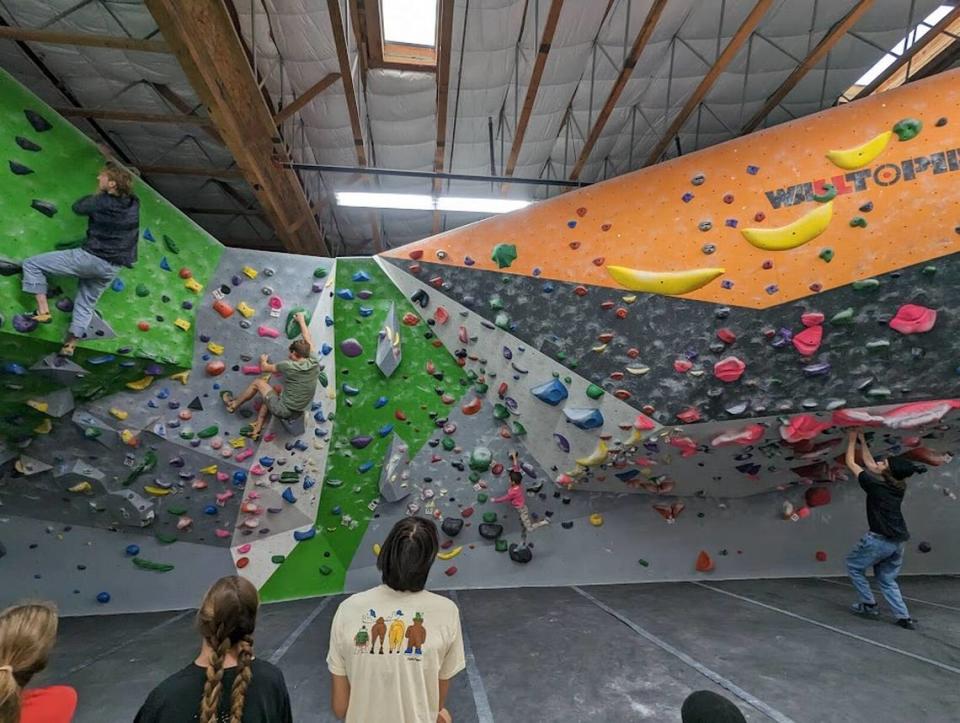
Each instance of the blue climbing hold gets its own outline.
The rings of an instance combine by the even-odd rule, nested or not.
[[[282,494],[282,498],[287,502],[291,504],[296,503],[297,499],[293,493],[292,487],[287,487]]]
[[[156,240],[148,226],[143,233],[143,238],[148,241],[156,242]]]
[[[388,398],[385,396],[381,396],[374,402],[374,409],[380,409],[388,403]]]
[[[325,416],[322,410],[318,410],[314,413],[313,417],[316,422],[321,423],[325,422],[326,420]]]
[[[275,463],[275,458],[266,455],[259,458],[259,462],[262,466],[267,467],[272,467]]]
[[[334,323],[333,319],[332,319],[329,315],[325,316],[324,322],[326,327],[331,327],[335,324]]]
[[[366,282],[370,281],[371,276],[365,271],[361,270],[354,273],[352,277],[352,282]]]
[[[369,471],[373,468],[374,464],[371,460],[362,464],[357,468],[359,473],[365,473]]]
[[[115,356],[111,354],[102,354],[104,355],[99,355],[92,358],[88,359],[86,363],[92,365],[99,365],[111,362],[115,360]]]
[[[140,554],[140,547],[135,544],[129,544],[125,549],[125,553],[127,556],[134,557]]]
[[[19,364],[14,362],[6,362],[2,365],[2,369],[4,373],[16,375],[25,375],[27,372],[26,368]]]
[[[338,297],[344,300],[352,300],[355,298],[352,289],[341,289],[336,292]]]
[[[624,472],[616,473],[617,478],[624,482],[628,482],[636,478],[639,474],[639,470],[635,469],[631,469]]]
[[[360,392],[359,388],[353,386],[346,383],[343,383],[341,388],[344,394],[351,396],[356,396]]]
[[[293,535],[295,540],[299,542],[308,540],[314,538],[316,535],[316,527],[312,527],[308,529],[303,531],[294,531]]]
[[[565,408],[563,411],[568,421],[580,429],[586,430],[595,429],[603,426],[604,420],[602,415],[599,409],[575,409]]]
[[[321,345],[321,355],[326,356],[332,352],[333,348],[332,346],[325,342]]]
[[[96,598],[99,603],[104,604],[109,603],[111,599],[111,595],[107,592],[104,591],[99,593]]]
[[[331,514],[338,516],[342,515],[342,509],[340,505],[335,505],[331,510]]]
[[[111,284],[111,289],[115,292],[120,292],[124,290],[125,286],[124,282],[118,277],[116,277]]]
[[[218,512],[218,508],[214,505],[208,505],[203,508],[203,513],[210,516],[215,516]]]
[[[542,289],[543,293],[552,293],[556,288],[554,283],[550,282],[543,283]]]
[[[378,429],[378,435],[382,438],[387,436],[393,431],[394,427],[393,423],[389,423],[384,425]]]
[[[370,317],[373,313],[373,308],[365,306],[360,306],[358,310],[361,317]]]
[[[316,481],[312,477],[306,476],[303,482],[303,488],[305,491],[310,489],[316,485]]]
[[[160,265],[161,269],[170,272],[171,268],[168,261],[165,256],[161,258]]]
[[[246,470],[236,470],[233,475],[233,484],[240,486],[244,485],[247,481],[248,477]]]
[[[540,400],[552,406],[555,406],[568,397],[568,392],[566,387],[557,379],[553,379],[531,389],[531,393]]]

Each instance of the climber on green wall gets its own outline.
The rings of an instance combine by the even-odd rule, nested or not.
[[[132,267],[136,261],[139,232],[139,200],[132,192],[133,178],[130,172],[115,162],[109,160],[98,174],[98,192],[75,201],[73,212],[89,217],[86,239],[80,248],[49,252],[25,259],[22,266],[22,290],[36,296],[37,308],[31,318],[38,323],[50,323],[52,319],[47,297],[47,275],[71,276],[78,279],[77,291],[73,303],[73,315],[66,340],[59,354],[68,357],[73,355],[78,341],[84,334],[92,318],[99,298],[123,267]]]

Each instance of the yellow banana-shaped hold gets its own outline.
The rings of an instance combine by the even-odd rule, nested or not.
[[[452,559],[459,555],[463,549],[462,546],[458,546],[446,551],[440,552],[437,554],[437,558],[444,561]]]
[[[748,228],[742,229],[742,234],[747,241],[756,247],[765,250],[774,251],[789,250],[805,244],[817,237],[827,228],[832,217],[833,201],[819,205],[790,224],[775,228]]]
[[[144,490],[148,495],[160,497],[169,495],[171,491],[170,489],[155,486],[151,485],[144,486]]]
[[[600,439],[598,443],[596,450],[586,457],[576,459],[576,463],[581,466],[586,467],[597,466],[602,464],[607,460],[608,454],[608,448],[604,440]]]
[[[621,266],[613,266],[607,265],[606,269],[612,278],[621,286],[632,291],[636,291],[666,295],[680,295],[688,293],[704,286],[726,272],[724,268],[700,268],[674,272],[658,272],[634,269]]]
[[[846,170],[852,170],[860,168],[869,164],[885,149],[892,135],[892,131],[886,131],[877,135],[864,144],[846,149],[831,150],[826,153],[826,157],[837,166]]]
[[[145,389],[151,385],[155,377],[148,375],[139,380],[129,382],[125,385],[131,389],[140,391]]]
[[[69,492],[78,494],[83,493],[90,492],[92,489],[92,484],[88,481],[82,481],[68,488]]]

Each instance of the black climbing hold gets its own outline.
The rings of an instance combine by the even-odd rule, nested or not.
[[[53,126],[40,114],[27,108],[24,113],[28,121],[36,132],[43,132],[51,130]]]
[[[565,521],[561,523],[561,527],[564,529],[571,529],[573,526],[573,521]]]
[[[497,523],[481,523],[478,529],[479,535],[483,538],[489,540],[494,540],[501,536],[503,531],[503,526]]]
[[[26,138],[21,136],[17,136],[15,140],[18,146],[25,150],[33,152],[38,152],[42,150],[42,147],[30,140]]]
[[[922,553],[928,553],[933,549],[929,542],[924,541],[919,543],[918,550]]]
[[[19,163],[15,161],[11,160],[9,163],[9,167],[12,173],[16,175],[28,175],[34,172],[32,169],[25,165]]]
[[[867,213],[873,210],[873,202],[871,201],[860,206],[859,209],[862,212]]]
[[[52,218],[57,212],[57,207],[52,203],[45,201],[34,199],[31,204],[32,208],[45,215]]]
[[[0,542],[0,559],[2,559],[6,554],[7,553],[6,548],[2,542],[1,540]]]
[[[532,558],[532,552],[529,547],[525,546],[521,547],[515,543],[510,545],[508,549],[510,558],[513,561],[517,563],[524,564],[528,563]]]
[[[189,409],[197,411],[202,411],[203,407],[202,403],[199,397],[195,397],[188,405]]]
[[[450,537],[455,537],[462,530],[464,523],[464,519],[453,517],[445,518],[441,526],[443,533]]]
[[[418,304],[422,308],[426,308],[429,304],[429,296],[425,290],[421,289],[413,294],[411,298],[411,302]]]
[[[935,126],[937,127],[941,127],[945,126],[948,122],[948,119],[945,117],[941,117],[935,122]]]

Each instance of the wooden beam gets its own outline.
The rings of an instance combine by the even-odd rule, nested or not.
[[[345,31],[339,0],[326,0],[331,23],[331,27],[334,38],[347,107],[358,165],[367,166],[367,160],[363,138],[362,128],[350,61],[348,56]],[[378,252],[383,251],[380,227],[376,214],[371,211],[369,217],[374,248]]]
[[[279,135],[272,113],[262,94],[224,0],[185,3],[174,0],[146,0],[146,5],[175,53],[188,79],[205,106],[225,144],[237,162],[240,172],[252,189],[270,224],[286,249],[293,252],[326,255],[330,254],[297,174],[282,164],[290,161],[281,142],[275,142]],[[310,218],[293,232],[286,230],[305,216]],[[276,156],[282,163],[273,162]]]
[[[630,51],[607,99],[577,158],[570,176],[570,180],[577,180],[616,105],[625,87],[667,4],[667,0],[654,0],[646,16],[642,26],[634,41]]]
[[[826,55],[870,8],[875,0],[859,0],[856,4],[834,25],[766,101],[763,105],[743,127],[741,133],[746,134],[751,132],[761,125],[768,116],[813,67],[823,59]]]
[[[887,89],[887,83],[907,67],[916,56],[926,49],[928,45],[939,38],[945,30],[949,29],[954,22],[960,20],[960,4],[946,15],[924,35],[902,54],[882,73],[870,83],[861,89],[851,100],[862,98]],[[907,33],[915,32],[911,27]]]
[[[125,111],[108,109],[101,109],[66,107],[56,107],[55,111],[66,117],[77,117],[126,122],[155,123],[168,123],[203,126],[212,126],[211,120],[202,116],[181,114],[161,114]]]
[[[445,163],[445,144],[447,132],[447,121],[449,93],[450,65],[454,8],[454,0],[441,0],[440,6],[439,29],[437,52],[436,85],[436,144],[434,162],[434,172],[443,172]],[[433,212],[432,233],[437,234],[440,229],[441,214],[438,210]],[[434,196],[440,193],[442,184],[439,179],[434,179],[432,186]]]
[[[195,109],[185,100],[174,91],[167,85],[147,81],[150,86],[163,98],[182,114],[189,115],[195,115]],[[210,138],[225,146],[223,139],[211,123],[210,125],[202,127],[204,131]]]
[[[505,170],[503,175],[512,176],[516,166],[544,70],[563,4],[563,0],[552,0],[544,28],[520,115],[515,130],[512,144]]]
[[[171,49],[167,42],[163,40],[142,39],[79,33],[70,33],[18,27],[7,26],[0,28],[0,39],[5,39],[65,45],[110,48],[124,50],[158,53],[170,53]]]
[[[314,98],[332,85],[341,77],[339,73],[330,73],[305,91],[289,105],[282,108],[274,117],[274,121],[278,127],[288,118],[309,103]]]
[[[654,147],[644,163],[644,167],[656,163],[693,112],[704,99],[721,74],[735,57],[773,4],[773,0],[758,0],[754,7],[684,105],[658,143]]]
[[[198,166],[160,165],[144,165],[136,167],[142,175],[183,175],[232,180],[245,178],[242,170],[236,167],[232,168],[220,169],[212,167]]]

